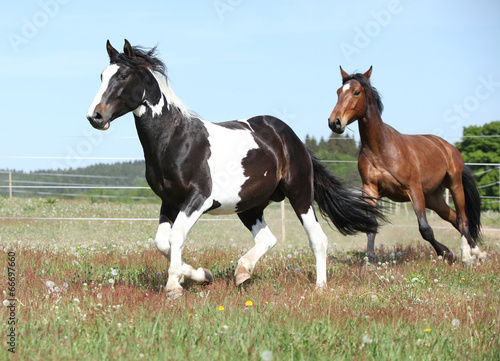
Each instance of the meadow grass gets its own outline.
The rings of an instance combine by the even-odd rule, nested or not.
[[[200,222],[190,235],[183,250],[184,261],[196,267],[207,267],[216,277],[211,285],[187,285],[184,297],[174,301],[166,300],[164,288],[168,263],[148,238],[154,237],[155,222],[42,221],[10,220],[2,222],[0,265],[0,285],[7,285],[8,253],[14,251],[16,262],[16,354],[9,353],[5,338],[9,325],[1,323],[2,344],[0,359],[50,360],[139,360],[399,360],[495,360],[500,358],[500,295],[499,250],[494,236],[489,236],[483,247],[491,254],[488,261],[467,267],[446,264],[416,235],[401,240],[414,230],[392,226],[392,233],[380,233],[377,263],[368,265],[361,246],[353,245],[351,237],[330,236],[327,289],[320,294],[314,291],[315,269],[313,256],[299,231],[287,224],[287,243],[271,251],[258,263],[251,282],[237,289],[232,282],[235,262],[251,244],[251,239],[236,221]],[[57,201],[54,205],[37,199],[12,202],[3,199],[1,206],[2,215],[33,216],[82,216],[155,218],[156,206],[99,204],[76,201]],[[7,320],[8,310],[5,306],[1,320]],[[403,218],[402,223],[412,224],[414,220]],[[439,229],[435,231],[443,237],[446,230]],[[2,288],[7,299],[7,287]]]

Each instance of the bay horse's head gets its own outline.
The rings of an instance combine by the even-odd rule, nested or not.
[[[337,103],[328,120],[329,127],[334,132],[340,134],[344,132],[346,126],[357,120],[362,118],[367,112],[370,105],[375,105],[379,112],[381,113],[383,109],[379,94],[370,84],[370,79],[372,67],[362,75],[360,73],[349,75],[340,67],[343,86],[337,90],[338,99]]]
[[[104,130],[108,129],[111,121],[127,113],[136,109],[146,101],[146,95],[149,99],[158,100],[161,96],[161,92],[156,81],[154,81],[154,76],[150,70],[154,70],[164,73],[164,66],[162,62],[154,57],[155,47],[147,52],[138,47],[132,47],[129,42],[125,39],[124,51],[120,54],[107,40],[107,50],[110,60],[110,64],[101,74],[101,79],[102,83],[100,88],[87,112],[87,118],[93,127],[97,129]]]

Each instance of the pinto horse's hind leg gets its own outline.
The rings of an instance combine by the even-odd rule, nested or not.
[[[238,261],[238,265],[235,271],[234,280],[236,287],[242,284],[250,278],[256,264],[259,259],[276,244],[277,240],[275,236],[270,231],[263,217],[263,208],[255,208],[244,212],[238,213],[238,216],[245,226],[250,230],[255,241],[255,245],[243,256]]]
[[[309,209],[306,213],[299,214],[294,206],[294,208],[305,230],[309,240],[309,244],[316,261],[316,270],[317,274],[316,287],[319,291],[325,288],[327,283],[327,276],[326,265],[328,241],[326,234],[323,231],[316,217],[312,203]]]

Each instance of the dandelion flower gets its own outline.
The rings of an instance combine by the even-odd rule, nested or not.
[[[365,336],[364,334],[362,341],[363,339],[363,343],[367,344],[371,344],[373,341],[373,340],[370,336],[366,334]]]
[[[10,305],[10,301],[6,299],[6,300],[3,301],[3,305],[6,307],[9,307]]]
[[[113,285],[115,281],[114,282],[114,278],[113,280],[112,278],[107,281],[112,285]]]
[[[465,278],[463,277],[460,279],[463,281],[465,281]]]
[[[224,307],[222,306],[220,306],[216,309],[219,311],[223,311],[224,309]]]
[[[432,329],[428,328],[423,331],[427,332],[431,332]]]
[[[116,276],[118,275],[118,273],[117,269],[113,269],[112,267],[111,271],[111,275]]]
[[[269,350],[266,350],[262,352],[260,356],[262,361],[272,361],[274,359],[273,352]]]
[[[193,313],[189,313],[188,316],[189,317],[193,317],[194,314]]]
[[[249,301],[246,301],[246,306],[253,306],[253,302],[251,300],[247,300]]]
[[[458,327],[460,325],[460,321],[457,319],[453,319],[452,322],[451,321],[453,327]]]
[[[52,281],[46,281],[45,283],[48,288],[53,288],[55,285],[56,284]]]

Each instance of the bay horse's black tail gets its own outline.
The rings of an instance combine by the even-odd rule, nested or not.
[[[314,198],[318,206],[321,213],[325,219],[330,219],[342,235],[351,235],[358,232],[369,233],[376,232],[378,226],[377,217],[383,218],[382,214],[372,204],[368,203],[366,199],[351,192],[335,177],[329,169],[325,166],[310,152],[313,165],[314,179]]]
[[[468,167],[464,167],[462,175],[462,180],[465,198],[465,212],[468,220],[468,224],[469,232],[473,240],[476,242],[479,240],[481,231],[480,211],[481,207],[481,200],[476,183],[474,179],[474,175]]]

